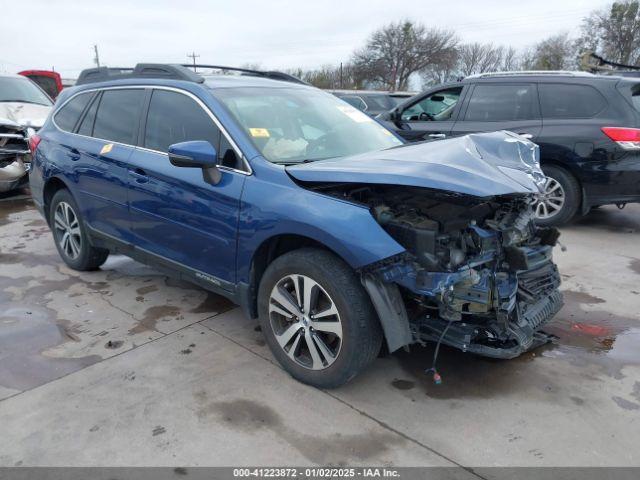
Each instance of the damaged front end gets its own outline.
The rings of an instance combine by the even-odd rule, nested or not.
[[[520,195],[481,200],[453,196],[447,199],[428,196],[423,192],[387,187],[367,187],[351,194],[359,196],[359,201],[369,204],[376,219],[389,234],[407,249],[406,253],[369,266],[363,270],[365,287],[371,292],[372,281],[397,285],[399,294],[406,309],[411,342],[439,341],[454,347],[481,355],[500,358],[512,358],[545,342],[548,338],[538,330],[561,309],[560,276],[552,258],[552,249],[560,234],[555,228],[543,228],[535,226],[532,196]]]
[[[18,125],[0,125],[0,193],[10,191],[25,185],[28,181],[28,173],[30,165],[30,152],[28,142],[30,136],[36,131],[29,127],[26,128]]]
[[[7,192],[26,185],[28,181],[28,173],[30,168],[31,156],[29,140],[43,124],[50,107],[16,102],[0,102],[0,193]]]
[[[491,132],[424,144],[417,144],[355,157],[291,168],[289,173],[301,182],[314,182],[311,188],[368,207],[376,222],[406,251],[360,269],[362,280],[380,317],[390,352],[412,343],[435,341],[481,355],[499,358],[512,358],[549,340],[540,330],[561,308],[560,277],[552,258],[552,250],[559,237],[558,229],[537,227],[533,207],[546,180],[539,166],[537,145],[509,132]]]

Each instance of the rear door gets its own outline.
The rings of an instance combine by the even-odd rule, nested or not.
[[[128,179],[131,220],[136,245],[159,260],[168,260],[174,266],[185,268],[198,280],[226,289],[231,289],[235,281],[236,240],[240,198],[247,172],[243,170],[240,152],[221,129],[205,105],[189,92],[155,88],[149,97],[146,118],[141,129],[140,146],[129,161]],[[222,177],[218,184],[212,185],[203,180],[202,169],[174,167],[169,161],[167,151],[171,144],[192,140],[207,140],[217,149]]]
[[[460,110],[461,101],[467,87],[457,86],[431,92],[404,108],[401,112],[395,131],[407,141],[417,141],[443,139],[450,135]]]
[[[474,84],[459,118],[452,130],[452,135],[462,135],[470,133],[506,130],[520,134],[535,142],[541,132],[542,124],[536,87],[534,83],[483,83]]]
[[[73,171],[77,178],[80,199],[79,203],[89,227],[124,241],[131,241],[131,233],[127,200],[127,163],[135,147],[137,140],[140,119],[144,98],[145,90],[141,88],[118,88],[105,90],[95,95],[78,124],[73,148],[68,153],[75,165]]]

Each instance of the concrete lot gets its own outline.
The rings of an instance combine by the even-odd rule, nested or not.
[[[112,256],[100,272],[80,273],[67,269],[58,256],[47,227],[26,196],[0,199],[0,466],[27,465],[79,466],[108,465],[304,465],[311,464],[523,466],[587,465],[640,465],[640,206],[602,208],[562,231],[567,252],[555,251],[563,276],[566,305],[548,330],[559,337],[556,342],[511,361],[486,360],[444,348],[438,363],[444,383],[437,387],[422,372],[430,363],[432,348],[417,348],[378,359],[366,373],[341,390],[320,391],[295,382],[275,364],[256,326],[225,300],[190,285],[172,280],[124,257]]]

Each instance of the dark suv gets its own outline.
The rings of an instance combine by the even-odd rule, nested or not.
[[[621,204],[640,201],[640,83],[640,79],[600,76],[578,72],[508,72],[476,75],[458,82],[441,85],[412,98],[378,118],[387,126],[409,141],[431,140],[485,131],[508,130],[522,135],[539,145],[542,169],[548,177],[546,188],[538,203],[536,212],[539,223],[559,225],[567,222],[577,214],[586,214],[591,207],[607,204]]]

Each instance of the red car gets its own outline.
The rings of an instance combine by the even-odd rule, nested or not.
[[[60,74],[54,71],[42,70],[27,70],[19,72],[19,75],[25,76],[32,80],[41,88],[53,99],[55,99],[63,88],[73,85],[74,82],[61,78]]]

